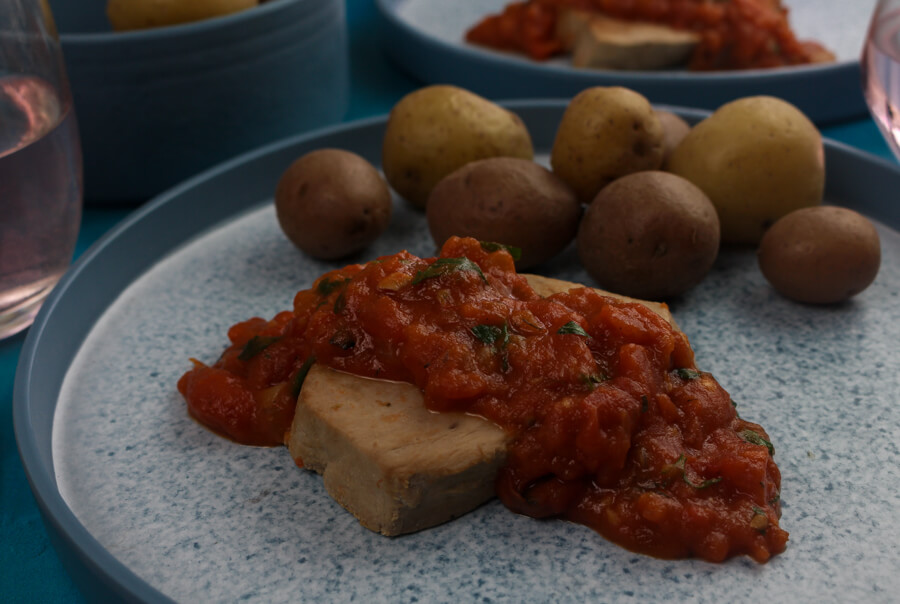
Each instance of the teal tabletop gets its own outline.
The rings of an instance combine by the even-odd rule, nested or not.
[[[26,334],[20,334],[0,343],[0,600],[7,602],[78,602],[84,600],[66,573],[50,543],[24,473],[15,442],[12,421],[13,379]],[[373,0],[347,0],[347,16],[350,39],[351,95],[346,121],[387,113],[397,100],[421,84],[407,76],[387,59],[383,53],[377,13]],[[892,156],[874,122],[863,114],[854,120],[821,125],[825,136],[885,158]],[[84,214],[76,252],[76,258],[132,211],[133,207],[103,207],[89,204]]]

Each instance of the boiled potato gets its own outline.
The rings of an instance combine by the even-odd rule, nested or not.
[[[337,149],[321,149],[306,154],[292,163],[279,180],[275,195],[276,214],[283,231],[298,248],[314,257],[324,259],[337,259],[362,249],[373,241],[387,228],[392,211],[392,198],[387,185],[378,172],[369,162],[354,153]]]
[[[521,258],[515,262],[518,269],[522,269],[544,262],[558,253],[574,239],[581,215],[581,206],[573,191],[563,182],[546,169],[532,161],[516,158],[497,157],[468,163],[440,181],[429,196],[426,212],[430,231],[438,248],[452,235],[465,236],[510,245],[521,249]]]
[[[107,6],[107,15],[114,30],[119,31],[141,29],[180,24],[224,15],[247,9],[258,5],[260,0],[109,0]]]
[[[687,135],[690,130],[690,125],[681,117],[671,112],[662,110],[656,110],[656,114],[663,128],[664,136],[663,135],[664,163],[674,150],[683,140]]]
[[[423,88],[408,94],[396,104],[390,113],[383,141],[382,164],[388,182],[403,197],[417,206],[424,207],[433,188],[442,178],[469,162],[490,157],[506,156],[530,159],[534,156],[530,134],[518,116],[494,103],[461,88],[445,85],[436,85]]]
[[[565,111],[557,131],[551,154],[551,165],[554,172],[574,189],[583,203],[589,203],[600,189],[617,178],[638,171],[659,169],[662,163],[664,134],[662,125],[648,101],[640,94],[622,87],[593,87],[581,92],[572,99]]]
[[[797,210],[778,220],[764,235],[758,251],[758,263],[763,274],[776,290],[786,297],[804,303],[833,303],[845,300],[861,292],[873,282],[879,269],[881,256],[879,236],[874,226],[868,219],[849,209],[831,206],[822,206]]]
[[[758,96],[740,99],[722,106],[711,116],[694,127],[668,159],[665,169],[686,178],[701,188],[713,202],[719,215],[723,242],[757,244],[767,228],[779,218],[796,209],[818,205],[822,200],[825,176],[824,153],[821,135],[813,124],[793,105],[774,97]]]
[[[720,235],[719,224],[715,209],[705,194],[689,181],[675,175],[659,171],[644,171],[625,176],[603,188],[587,209],[577,235],[578,254],[586,270],[604,288],[617,293],[639,298],[658,300],[679,295],[699,283],[711,268],[718,254]]]

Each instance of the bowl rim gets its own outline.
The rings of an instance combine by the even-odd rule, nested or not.
[[[196,21],[136,30],[118,31],[79,32],[71,33],[59,32],[59,39],[64,45],[83,44],[111,44],[123,42],[136,42],[161,40],[207,32],[233,25],[237,22],[263,18],[292,6],[305,4],[314,7],[321,6],[323,0],[266,0],[256,6],[223,15]]]

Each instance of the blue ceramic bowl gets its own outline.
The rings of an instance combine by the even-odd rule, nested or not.
[[[240,13],[188,24],[128,32],[112,32],[105,14],[106,0],[51,1],[71,85],[82,138],[86,200],[113,203],[139,202],[225,159],[275,139],[340,121],[347,108],[349,83],[344,0],[272,0]]]

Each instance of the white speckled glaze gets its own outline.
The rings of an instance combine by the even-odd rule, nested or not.
[[[268,317],[291,306],[293,294],[335,264],[312,261],[294,249],[280,232],[270,203],[201,235],[165,258],[125,290],[94,327],[67,373],[54,420],[53,455],[60,493],[90,533],[119,560],[161,592],[179,601],[539,601],[852,601],[889,602],[900,589],[900,526],[895,517],[900,505],[900,263],[900,232],[880,226],[884,263],[876,283],[850,303],[822,308],[795,305],[774,293],[757,270],[752,252],[724,252],[706,281],[673,305],[674,315],[694,344],[699,367],[712,371],[738,402],[739,413],[769,430],[783,476],[783,526],[792,536],[786,552],[762,566],[741,558],[719,565],[692,560],[664,561],[621,550],[583,526],[516,516],[495,501],[456,521],[428,531],[393,539],[370,533],[327,496],[317,475],[295,468],[285,448],[247,448],[220,438],[189,419],[174,385],[194,357],[211,363],[223,349],[227,327],[252,316]],[[404,249],[426,256],[434,251],[421,214],[396,201],[391,231],[353,262]],[[588,283],[571,248],[539,272]]]

